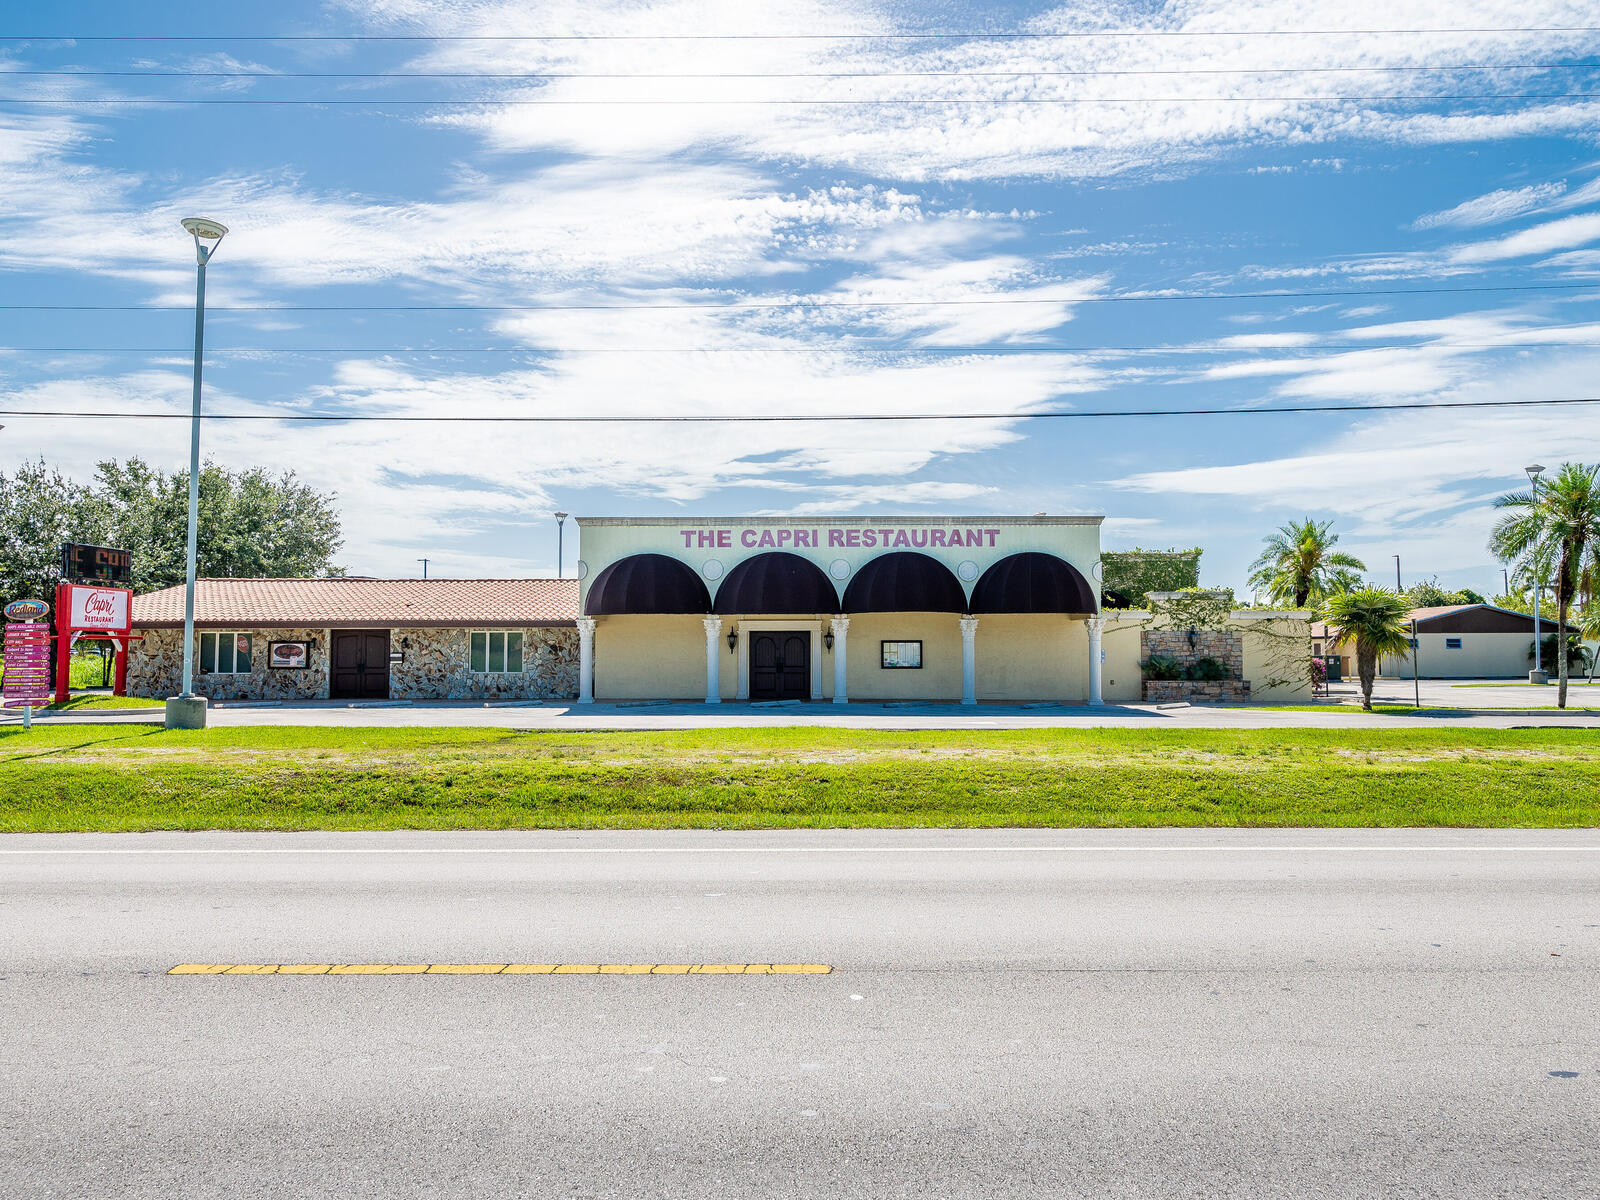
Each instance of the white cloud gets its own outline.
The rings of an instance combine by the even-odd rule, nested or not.
[[[1499,261],[1575,248],[1600,239],[1600,213],[1586,213],[1554,220],[1492,240],[1459,246],[1450,251],[1450,261],[1460,264],[1472,264]]]
[[[1463,202],[1449,209],[1424,215],[1413,222],[1412,228],[1422,230],[1443,227],[1468,227],[1498,223],[1542,207],[1566,191],[1565,182],[1553,182],[1510,189],[1499,189]]]

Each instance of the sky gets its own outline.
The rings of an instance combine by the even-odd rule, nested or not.
[[[208,421],[203,453],[230,468],[288,469],[337,497],[347,540],[337,560],[355,574],[494,576],[554,573],[557,508],[580,516],[1104,513],[1106,548],[1203,546],[1202,582],[1240,588],[1264,535],[1291,518],[1328,519],[1378,582],[1427,580],[1497,593],[1502,572],[1486,548],[1496,496],[1525,485],[1524,465],[1600,460],[1600,409],[1586,405],[1425,409],[1404,406],[1600,396],[1600,14],[1581,0],[1011,4],[398,0],[224,5],[82,3],[57,11],[0,0],[0,410],[0,472],[40,456],[86,482],[100,459],[138,455],[172,470],[187,466],[188,422],[69,414],[186,413],[190,402],[195,259],[179,218],[204,214],[230,227],[207,272],[206,411],[281,417],[805,416],[805,421],[654,423]],[[941,420],[825,420],[900,414]]]

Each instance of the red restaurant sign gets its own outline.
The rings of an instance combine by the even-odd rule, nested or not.
[[[67,631],[89,630],[113,632],[127,632],[131,626],[131,590],[87,585],[62,585],[58,610],[61,627]]]
[[[3,707],[40,707],[48,704],[52,697],[50,670],[52,643],[51,629],[47,624],[28,622],[6,625],[4,640],[5,653],[3,683],[0,688],[3,693]]]

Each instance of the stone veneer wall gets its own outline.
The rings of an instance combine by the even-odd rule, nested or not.
[[[476,674],[470,670],[470,630],[449,628],[397,629],[391,632],[391,649],[399,649],[402,637],[409,642],[402,662],[391,663],[390,696],[397,699],[572,699],[578,695],[579,642],[576,626],[523,628],[523,673]]]
[[[248,674],[200,674],[197,651],[195,688],[198,693],[214,700],[244,699],[291,700],[313,699],[327,695],[327,631],[308,628],[232,629],[252,635],[251,670]],[[128,695],[163,699],[180,693],[182,672],[182,629],[169,628],[138,630],[144,638],[132,644],[127,681]],[[268,669],[267,664],[269,641],[311,641],[315,643],[305,670]]]
[[[1243,636],[1238,630],[1198,630],[1196,644],[1191,650],[1187,630],[1147,630],[1141,631],[1141,662],[1146,663],[1153,656],[1172,657],[1187,667],[1208,656],[1221,663],[1228,673],[1225,680],[1143,680],[1143,696],[1149,702],[1169,702],[1183,700],[1243,701],[1249,699],[1250,683],[1243,678],[1244,662]]]

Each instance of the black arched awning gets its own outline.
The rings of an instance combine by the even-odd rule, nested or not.
[[[832,613],[839,611],[838,595],[826,574],[815,564],[796,554],[781,551],[759,554],[740,563],[728,572],[717,591],[714,612],[722,614]]]
[[[1094,590],[1085,577],[1069,563],[1053,554],[1025,552],[1006,556],[989,567],[974,586],[971,607],[973,614],[1030,613],[1094,613],[1098,611]]]
[[[960,583],[948,567],[928,555],[915,552],[894,552],[872,559],[858,569],[845,590],[842,609],[845,613],[868,612],[966,612],[966,599]]]
[[[628,556],[611,563],[596,576],[587,593],[584,607],[586,615],[707,613],[711,611],[710,595],[699,576],[686,564],[666,555],[646,553]]]

